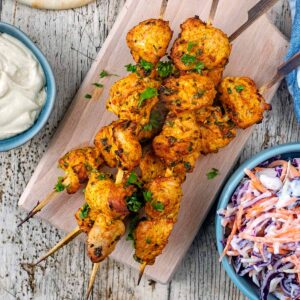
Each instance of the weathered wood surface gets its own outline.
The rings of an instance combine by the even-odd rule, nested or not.
[[[133,61],[124,40],[129,29],[139,22],[145,19],[158,16],[162,0],[127,0],[110,34],[91,67],[72,103],[50,144],[47,151],[38,165],[19,201],[19,205],[28,211],[49,192],[49,188],[55,184],[57,177],[63,173],[57,167],[57,159],[65,154],[69,150],[93,141],[95,135],[101,127],[110,123],[116,116],[107,110],[105,103],[108,96],[110,87],[118,78],[112,76],[103,80],[104,89],[94,88],[93,83],[98,80],[100,71],[104,69],[113,74],[125,76],[126,72],[123,66]],[[201,157],[192,173],[183,184],[183,194],[179,217],[170,237],[168,244],[153,266],[146,266],[145,275],[159,282],[167,283],[185,255],[213,203],[217,193],[225,179],[226,175],[233,167],[244,145],[254,128],[238,132],[237,136],[230,145],[216,154]],[[224,75],[246,75],[252,77],[260,87],[275,75],[278,66],[282,63],[288,44],[286,40],[273,24],[264,16],[244,32],[238,39],[234,41],[229,63],[226,68]],[[44,219],[58,228],[70,233],[75,226],[74,212],[83,204],[84,198],[81,192],[71,195],[60,193],[55,200],[40,212],[38,216]],[[180,0],[169,0],[164,17],[170,21],[170,25],[174,32],[174,38],[178,36],[180,24],[190,16],[197,15],[205,21],[208,17],[211,1],[203,0],[189,0],[188,3]],[[219,4],[214,23],[229,35],[245,21],[248,9],[255,4],[258,0],[248,0],[247,6],[238,0],[221,0]],[[132,258],[134,250],[131,243],[126,241],[126,234],[119,242],[110,257],[138,270],[140,265]],[[216,166],[220,174],[213,180],[207,180],[206,172]],[[278,85],[265,94],[266,100],[270,102]],[[83,97],[87,93],[91,94],[92,98],[89,102]]]
[[[31,270],[26,263],[31,261],[61,238],[62,233],[36,218],[17,231],[16,224],[24,214],[17,206],[18,199],[38,162],[41,158],[57,126],[96,55],[124,2],[120,0],[103,0],[84,8],[61,12],[42,12],[33,10],[9,0],[0,2],[1,21],[15,23],[33,39],[45,53],[53,66],[58,85],[58,98],[55,109],[47,125],[39,135],[21,148],[5,153],[0,153],[0,228],[1,232],[0,241],[0,299],[82,299],[90,271],[91,265],[85,254],[84,246],[76,241],[59,252],[54,258],[49,260],[41,267]],[[244,299],[240,292],[236,289],[220,266],[215,248],[214,229],[214,208],[210,214],[177,272],[169,285],[155,284],[144,279],[139,287],[135,286],[137,278],[136,272],[110,260],[104,262],[98,276],[94,292],[94,299]],[[240,159],[242,161],[266,147],[281,143],[299,140],[300,133],[293,114],[292,102],[283,83],[273,101],[273,110],[261,125],[257,126]],[[281,30],[288,35],[290,26],[290,18],[286,1],[280,1],[269,14]]]

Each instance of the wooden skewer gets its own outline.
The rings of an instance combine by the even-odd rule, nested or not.
[[[71,241],[76,237],[82,232],[80,228],[78,226],[75,228],[66,236],[51,249],[34,264],[34,266],[38,264],[47,258],[65,245]]]
[[[243,32],[249,27],[260,17],[268,11],[278,0],[261,0],[253,7],[248,11],[248,20],[237,29],[229,38],[230,42],[234,40]]]
[[[144,273],[145,268],[147,265],[147,263],[145,262],[141,265],[137,284],[138,286]]]
[[[214,21],[215,16],[219,2],[219,0],[213,0],[212,3],[212,4],[209,15],[207,22],[208,25],[212,25]]]
[[[96,276],[98,270],[100,265],[100,263],[94,263],[93,266],[92,272],[90,278],[87,292],[86,296],[86,300],[88,300],[91,292],[92,291]]]
[[[273,85],[281,80],[286,76],[292,71],[299,66],[300,66],[300,52],[299,52],[294,55],[294,56],[284,63],[278,67],[277,71],[275,75],[270,81],[266,83],[259,89],[259,93],[262,94],[272,87]]]
[[[34,216],[37,213],[43,209],[49,202],[55,198],[58,193],[58,192],[54,190],[45,197],[42,201],[37,203],[35,207],[28,213],[27,217],[18,224],[17,227],[19,227]]]
[[[167,6],[168,2],[168,0],[162,0],[161,6],[160,8],[160,12],[159,19],[163,19]]]
[[[86,295],[86,300],[88,300],[91,292],[92,291],[96,276],[98,270],[100,265],[100,261],[99,263],[94,263],[93,265],[92,274],[91,272],[88,288]],[[124,172],[122,169],[118,169],[118,173],[116,174],[116,178],[115,182],[116,184],[120,184],[122,182],[124,174]]]

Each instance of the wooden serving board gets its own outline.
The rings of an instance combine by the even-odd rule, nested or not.
[[[103,79],[105,86],[104,90],[94,87],[91,83],[99,81],[99,72],[104,69],[111,73],[116,73],[123,77],[126,73],[123,66],[133,61],[125,42],[125,36],[129,29],[144,19],[158,17],[162,0],[128,0],[125,5],[107,39],[85,79],[65,117],[57,131],[46,153],[40,162],[20,199],[19,205],[28,211],[51,190],[61,172],[57,168],[57,161],[64,153],[73,148],[92,143],[93,139],[99,128],[111,122],[116,117],[105,109],[105,103],[108,96],[110,86],[119,78],[109,77]],[[157,281],[165,283],[169,280],[195,237],[228,173],[235,163],[252,130],[252,128],[239,132],[237,137],[229,146],[218,153],[201,158],[192,174],[188,176],[183,188],[184,194],[178,221],[170,238],[169,242],[162,255],[158,257],[154,266],[147,267],[145,274]],[[234,42],[231,56],[225,74],[236,76],[243,75],[252,77],[256,82],[260,86],[274,75],[278,65],[282,63],[287,46],[287,41],[267,18],[263,16]],[[55,226],[67,232],[71,231],[76,225],[73,215],[84,201],[83,193],[79,192],[71,197],[65,193],[61,193],[58,198],[46,207],[38,216],[48,221]],[[247,11],[259,1],[255,0],[242,1],[238,0],[220,0],[214,24],[229,35],[247,19]],[[211,1],[205,0],[169,0],[165,15],[165,19],[169,20],[174,33],[173,39],[178,35],[180,23],[190,16],[199,15],[204,21],[208,17]],[[122,239],[110,257],[135,268],[140,267],[132,258],[133,251],[132,243]],[[214,167],[220,171],[220,175],[212,180],[207,180],[206,172]],[[265,96],[269,102],[272,98],[277,87],[273,87]],[[93,94],[93,100],[87,101],[83,96],[87,93]]]

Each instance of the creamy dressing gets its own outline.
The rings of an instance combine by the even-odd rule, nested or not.
[[[23,44],[12,36],[5,34],[0,34],[0,140],[14,136],[26,130],[31,127],[37,118],[45,102],[46,97],[45,82],[45,77],[42,69],[39,63],[36,59],[31,51]]]

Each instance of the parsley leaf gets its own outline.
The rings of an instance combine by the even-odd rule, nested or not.
[[[227,88],[227,92],[228,94],[232,94],[232,89],[231,88]]]
[[[155,110],[153,111],[151,111],[150,116],[149,123],[143,126],[142,130],[147,131],[152,131],[150,130],[159,128],[163,118],[160,112]]]
[[[197,62],[194,69],[197,73],[202,74],[202,71],[205,67],[204,63],[200,61],[198,62]]]
[[[139,101],[138,103],[138,107],[141,107],[144,101],[151,98],[156,97],[158,94],[158,92],[156,88],[151,88],[149,87],[145,89],[140,95]]]
[[[127,180],[126,184],[127,186],[130,185],[135,185],[140,188],[142,187],[142,183],[139,181],[138,177],[135,172],[131,172]]]
[[[171,61],[167,61],[169,62],[159,62],[158,65],[157,70],[160,77],[165,78],[171,75],[173,71],[173,65]]]
[[[101,173],[98,177],[97,175],[97,179],[101,180],[105,180],[106,179],[106,175]]]
[[[66,187],[63,183],[64,177],[60,177],[62,176],[58,177],[58,180],[54,188],[54,189],[56,192],[60,192],[64,191]]]
[[[130,240],[134,241],[134,231],[136,227],[139,220],[139,216],[137,215],[133,217],[130,222],[128,228],[129,226],[129,230],[126,240]]]
[[[197,43],[195,42],[189,42],[187,47],[187,51],[190,52],[194,46],[197,46]]]
[[[150,202],[152,199],[152,195],[151,191],[143,191],[143,196],[146,202]]]
[[[192,168],[191,164],[188,162],[184,162],[184,166],[186,170],[186,171],[190,171]]]
[[[142,59],[141,60],[139,64],[141,67],[142,68],[146,71],[148,72],[152,71],[153,67],[153,64]]]
[[[244,90],[244,86],[242,85],[237,85],[239,86],[235,86],[236,91],[240,93],[240,92]]]
[[[92,95],[88,94],[87,93],[84,97],[87,99],[91,99],[92,97]]]
[[[100,83],[94,82],[96,83],[91,84],[99,88],[105,87],[104,86],[104,85]]]
[[[159,201],[152,203],[152,206],[154,210],[161,212],[164,210],[164,204]]]
[[[182,61],[184,65],[189,66],[195,63],[196,63],[197,60],[196,57],[189,54],[183,54],[182,58],[181,56],[181,61]]]
[[[136,65],[128,64],[126,65],[125,66],[126,70],[129,72],[136,73],[137,70],[137,66]]]
[[[102,70],[99,75],[100,79],[101,78],[112,76],[117,76],[119,75],[109,73],[105,70]]]
[[[80,214],[79,215],[80,219],[85,219],[87,217],[90,210],[90,208],[88,204],[86,202],[81,208]]]
[[[126,199],[127,207],[129,211],[134,212],[138,212],[143,205],[142,201],[139,200],[137,193],[133,193],[131,196],[127,196]]]
[[[218,174],[219,176],[219,170],[215,168],[212,168],[206,175],[208,180],[214,179]]]

